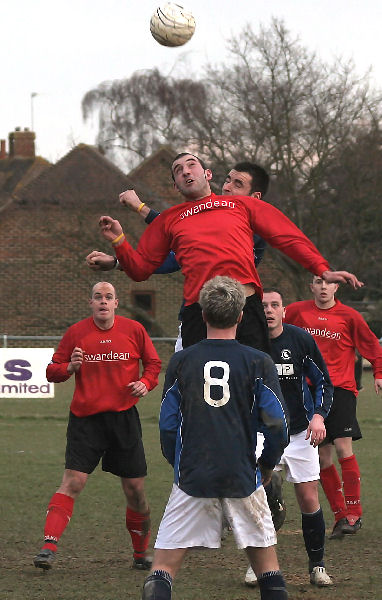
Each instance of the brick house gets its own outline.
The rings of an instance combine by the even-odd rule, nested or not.
[[[183,276],[179,273],[163,276],[152,276],[148,281],[135,283],[118,270],[102,273],[89,271],[83,259],[93,248],[112,253],[109,246],[98,233],[98,219],[101,214],[111,214],[124,224],[130,242],[135,245],[145,227],[140,217],[119,205],[118,194],[123,190],[134,186],[142,198],[160,211],[179,199],[171,189],[166,198],[158,196],[159,182],[168,190],[169,166],[173,152],[168,148],[162,147],[128,177],[93,147],[81,143],[54,165],[34,155],[34,133],[27,131],[18,131],[10,134],[8,155],[3,140],[0,162],[0,224],[1,246],[0,259],[1,279],[0,310],[2,314],[0,332],[10,335],[61,335],[70,324],[88,315],[87,300],[91,285],[104,278],[116,286],[120,302],[119,314],[140,320],[153,336],[176,337],[178,312],[182,297]]]

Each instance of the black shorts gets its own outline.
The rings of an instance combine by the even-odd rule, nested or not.
[[[241,343],[255,348],[270,354],[270,346],[268,328],[261,299],[256,293],[247,297],[243,312],[243,318],[237,329],[236,339]],[[202,318],[202,311],[199,303],[195,303],[184,308],[181,332],[183,349],[206,338],[206,325]]]
[[[144,477],[147,473],[147,468],[142,440],[142,431],[137,408],[134,406],[127,410],[119,412],[106,412],[79,418],[70,412],[67,430],[67,442],[65,458],[65,468],[91,474],[102,457],[102,470],[120,477],[129,478]]]
[[[356,416],[356,412],[357,402],[356,397],[353,392],[339,387],[334,387],[333,403],[328,416],[325,420],[326,433],[326,437],[323,444],[331,443],[338,438],[352,437],[354,441],[362,438],[361,431]]]

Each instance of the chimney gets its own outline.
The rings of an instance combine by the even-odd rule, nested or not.
[[[18,126],[13,133],[12,131],[9,135],[9,159],[17,158],[26,159],[31,159],[35,157],[35,133],[26,128],[25,127],[23,132]]]
[[[1,139],[0,142],[0,160],[5,159],[7,158],[6,149],[6,141],[3,139]]]

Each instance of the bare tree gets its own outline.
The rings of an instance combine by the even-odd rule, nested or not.
[[[195,111],[197,106],[206,107],[207,103],[204,84],[188,79],[176,79],[162,74],[156,69],[134,73],[129,79],[104,82],[84,96],[82,103],[83,115],[85,120],[97,110],[99,115],[99,123],[98,144],[111,156],[115,158],[116,151],[123,151],[130,169],[158,148],[160,144],[178,141],[177,137],[186,117],[183,113],[184,98],[188,98],[191,112]]]
[[[96,109],[100,111],[99,141],[108,151],[116,142],[129,151],[131,156],[143,158],[152,152],[159,143],[168,142],[175,147],[192,149],[208,160],[219,180],[233,163],[240,160],[250,160],[264,165],[274,177],[270,200],[285,212],[316,244],[333,264],[351,270],[357,263],[353,252],[344,252],[341,236],[334,232],[336,219],[328,224],[328,214],[333,215],[332,206],[334,197],[342,200],[336,207],[336,216],[343,210],[341,218],[342,227],[346,227],[347,203],[333,184],[342,159],[349,163],[351,151],[362,133],[373,135],[379,130],[381,99],[369,86],[369,73],[358,78],[352,61],[334,60],[331,64],[325,63],[304,47],[298,39],[294,39],[281,21],[274,19],[269,27],[261,27],[257,34],[248,26],[228,43],[229,60],[218,66],[206,65],[203,79],[182,79],[163,76],[156,70],[137,73],[128,80],[103,84],[85,96],[83,106],[85,116]],[[297,265],[279,253],[273,253],[282,272],[287,267],[297,288],[301,288],[303,272]],[[346,185],[348,199],[355,198],[357,187]]]

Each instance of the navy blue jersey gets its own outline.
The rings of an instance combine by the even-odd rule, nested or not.
[[[162,451],[167,460],[174,466],[174,482],[188,495],[199,497],[248,497],[260,484],[260,475],[256,467],[255,455],[257,432],[262,431],[265,437],[264,450],[259,460],[268,468],[274,468],[289,441],[288,420],[274,363],[267,354],[240,344],[235,340],[206,339],[173,355],[167,369],[160,415],[160,430]]]
[[[290,417],[290,433],[295,434],[305,430],[313,416],[316,413],[326,418],[331,406],[333,397],[333,389],[325,363],[314,339],[308,332],[296,326],[284,324],[282,334],[276,338],[270,340],[271,344],[271,355],[276,365],[284,398],[287,405]],[[307,378],[308,378],[310,389],[308,385]]]

